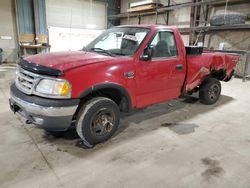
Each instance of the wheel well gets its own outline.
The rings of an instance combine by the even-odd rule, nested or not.
[[[77,110],[76,111],[75,115],[79,114],[78,113],[78,112],[84,103],[85,103],[89,100],[95,97],[106,97],[114,101],[118,106],[121,112],[129,112],[131,108],[131,102],[129,97],[127,93],[123,93],[125,92],[115,88],[103,88],[99,89],[92,91],[85,95],[80,97],[80,103]]]
[[[210,75],[208,76],[215,78],[219,80],[223,80],[226,76],[226,71],[224,69],[221,69],[217,70],[211,70]]]
[[[120,107],[120,104],[122,100],[122,96],[123,97],[120,91],[116,89],[112,88],[103,88],[105,89],[100,89],[95,91],[91,93],[86,96],[87,99],[90,99],[94,97],[106,97],[112,100]],[[121,108],[120,110],[122,110]]]
[[[215,78],[219,80],[223,80],[226,76],[226,71],[223,69],[216,70],[214,69],[210,71],[210,74],[209,74],[201,80],[201,83],[193,89],[194,90],[188,91],[189,96],[190,95],[194,93],[192,92],[196,92],[199,91],[200,85],[208,78]]]

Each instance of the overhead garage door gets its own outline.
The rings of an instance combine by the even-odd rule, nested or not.
[[[106,27],[107,14],[106,13],[106,5],[104,2],[87,0],[46,0],[46,12],[47,22],[49,33],[49,42],[51,46],[51,52],[59,51],[78,50],[82,49],[83,46],[85,46],[100,34]]]
[[[106,27],[106,16],[107,18],[106,11],[106,4],[103,2],[88,0],[46,0],[46,10],[47,22],[48,26],[57,27],[75,28],[80,29],[87,29],[91,28],[100,29],[105,29]]]

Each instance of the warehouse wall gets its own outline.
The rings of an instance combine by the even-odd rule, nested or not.
[[[16,60],[18,56],[17,55],[18,51],[17,48],[17,42],[16,25],[14,0],[0,0],[0,23],[1,27],[0,32],[0,48],[4,49],[3,50],[3,60],[6,61],[14,61]]]

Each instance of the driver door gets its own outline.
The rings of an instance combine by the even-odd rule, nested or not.
[[[184,80],[183,79],[185,75],[182,62],[179,61],[177,48],[174,35],[171,31],[159,31],[153,37],[149,43],[148,46],[151,52],[151,58],[147,60],[142,60],[141,57],[139,61],[136,65],[136,76],[135,78],[136,82],[136,86],[137,106],[142,107],[153,104],[162,102],[171,99],[178,97],[180,94],[182,85]]]

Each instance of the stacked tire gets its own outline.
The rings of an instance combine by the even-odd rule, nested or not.
[[[226,14],[221,14],[213,16],[210,20],[210,25],[213,26],[217,26],[232,25],[245,24],[245,22],[247,18],[248,17],[244,14],[238,13],[230,13]]]

